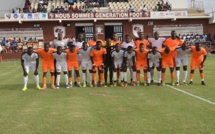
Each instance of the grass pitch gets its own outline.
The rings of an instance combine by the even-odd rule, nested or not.
[[[34,79],[32,73],[29,76],[28,89],[26,92],[22,92],[23,84],[22,70],[19,60],[14,61],[6,61],[0,65],[0,134],[36,134],[40,133],[45,134],[58,134],[62,133],[75,134],[93,134],[97,133],[104,134],[129,133],[140,134],[215,134],[215,105],[210,104],[177,91],[166,86],[160,87],[154,85],[147,87],[142,86],[138,87],[134,87],[130,86],[126,88],[119,87],[113,88],[79,88],[67,89],[63,88],[56,90],[47,89],[46,91],[37,91],[35,88]],[[177,88],[214,102],[215,102],[215,86],[214,82],[215,78],[214,73],[215,75],[215,56],[210,56],[205,63],[205,78],[206,86],[201,86],[200,83],[201,82],[198,70],[196,70],[194,80],[194,86],[178,86]],[[40,70],[40,82],[42,87],[42,73]],[[62,87],[64,86],[64,77],[61,77]],[[167,77],[167,82],[171,82],[168,76]],[[169,69],[166,73],[169,74]],[[48,76],[48,81],[50,78],[48,74]],[[50,81],[48,85],[50,88]]]

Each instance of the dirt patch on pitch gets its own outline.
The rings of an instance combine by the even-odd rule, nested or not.
[[[111,94],[107,92],[101,92],[97,91],[99,92],[93,92],[89,93],[90,95],[103,96],[110,96]]]

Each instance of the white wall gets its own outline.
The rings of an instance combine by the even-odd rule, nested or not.
[[[173,9],[187,9],[188,7],[188,0],[165,0],[168,1],[170,4],[171,2],[172,8]]]

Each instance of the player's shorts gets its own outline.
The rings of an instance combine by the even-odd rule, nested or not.
[[[66,62],[59,62],[61,63],[57,62],[56,63],[56,68],[57,72],[61,72],[62,69],[64,72],[68,71],[67,64]]]
[[[49,69],[50,72],[54,72],[55,68],[54,67],[54,63],[53,62],[47,63],[43,62],[42,65],[42,70],[43,72],[47,72]]]
[[[24,63],[24,67],[26,72],[29,73],[30,68],[34,74],[35,71],[36,69],[36,63]]]
[[[186,58],[177,58],[176,56],[175,61],[175,63],[176,67],[180,67],[182,65],[183,66],[187,66],[188,64],[188,59]]]
[[[168,61],[162,60],[162,68],[166,68],[167,64],[169,67],[169,68],[173,68],[174,66],[174,64],[172,60]]]
[[[79,67],[78,62],[67,62],[68,70],[71,71],[74,67],[74,70],[79,70]]]
[[[199,70],[203,70],[204,69],[200,64],[203,62],[201,61],[191,60],[191,70],[195,70],[197,66],[199,69]]]
[[[128,67],[132,67],[133,65],[133,61],[127,61],[126,66]]]
[[[96,65],[92,68],[93,70],[94,71],[101,70],[105,69],[102,67],[102,63],[100,64],[94,64]]]
[[[147,68],[147,64],[142,63],[138,63],[137,61],[136,66],[136,70],[140,70],[141,66],[145,71]]]
[[[92,62],[91,61],[87,61],[86,63],[86,61],[82,61],[81,66],[82,66],[82,70],[86,70],[87,69],[92,70]]]
[[[160,60],[159,59],[154,61],[149,60],[149,66],[150,68],[154,66],[153,65],[156,67],[159,67],[160,65]]]
[[[117,69],[122,67],[122,62],[114,62],[114,67]]]

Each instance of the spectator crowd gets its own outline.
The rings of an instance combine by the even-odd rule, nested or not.
[[[74,1],[66,0],[64,2],[64,3],[68,3],[68,5],[62,6],[52,6],[50,10],[51,13],[64,13],[79,12],[77,13],[84,12],[96,12],[96,8],[99,8],[100,6],[99,1],[93,2],[95,1],[82,1],[82,3],[84,3],[79,6],[75,6],[73,5]],[[40,0],[38,4],[37,8],[31,7],[31,2],[28,0],[25,1],[25,6],[21,9],[22,8],[12,9],[12,13],[46,13],[48,12],[47,8],[48,4],[49,1],[53,1],[51,0]]]
[[[15,38],[8,38],[8,39],[4,37],[1,41],[0,39],[0,44],[2,48],[2,52],[4,53],[8,53],[13,52],[13,53],[17,52],[22,51],[29,46],[38,45],[38,41],[36,37],[35,38],[29,37],[31,38],[24,37],[23,39],[14,37]]]

